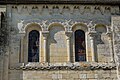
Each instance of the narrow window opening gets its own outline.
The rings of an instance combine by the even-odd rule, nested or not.
[[[82,61],[86,61],[86,52],[85,39],[85,32],[81,30],[76,30],[75,33],[75,61],[78,62]]]
[[[39,32],[35,30],[32,30],[29,34],[29,38],[28,51],[28,62],[39,62]]]

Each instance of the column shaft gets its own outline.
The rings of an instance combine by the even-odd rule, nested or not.
[[[112,41],[110,37],[109,40],[109,46],[111,59],[111,63],[113,60],[113,55],[114,57],[113,52],[112,45]]]
[[[68,62],[71,62],[70,55],[70,39],[68,37],[67,42],[67,52],[68,58]]]
[[[43,62],[47,62],[47,39],[49,32],[50,31],[43,31],[42,34],[44,38],[44,51],[43,58]]]
[[[92,36],[90,42],[91,40],[91,51],[92,57],[92,61],[95,61],[95,57],[94,44],[94,38]]]
[[[23,51],[24,47],[24,39],[22,35],[21,41],[19,42],[21,42],[20,45],[21,45],[20,48],[21,49],[20,52],[20,62],[24,63],[22,62],[24,62],[24,57],[23,59],[24,55],[24,49]]]
[[[44,62],[47,62],[47,57],[46,59],[47,55],[46,57],[47,51],[46,47],[47,49],[46,45],[47,47],[46,41],[46,37],[44,37]]]
[[[70,45],[70,39],[72,32],[73,31],[67,31],[69,32],[65,32],[66,36],[67,44],[67,54],[68,60],[67,58],[68,62],[71,62],[71,58]]]

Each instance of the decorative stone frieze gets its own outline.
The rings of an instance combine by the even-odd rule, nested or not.
[[[36,10],[36,14],[37,13],[41,14],[43,11],[44,10],[48,10],[49,12],[49,14],[54,14],[55,13],[55,9],[57,9],[60,15],[61,13],[62,15],[65,10],[69,10],[71,14],[72,13],[73,14],[75,10],[77,10],[82,14],[84,14],[89,11],[89,13],[93,14],[97,13],[98,10],[99,12],[99,13],[103,15],[104,14],[106,14],[106,11],[110,13],[111,15],[111,13],[114,14],[119,12],[116,12],[115,7],[109,6],[102,6],[98,5],[94,6],[86,5],[75,5],[71,7],[71,5],[58,5],[60,6],[52,5],[44,5],[38,6],[40,5],[33,5],[29,6],[25,5],[27,6],[23,5],[17,6],[18,5],[14,5],[13,4],[12,9],[16,9],[18,13],[22,13],[23,11],[24,10],[25,10],[30,14],[32,15],[32,12]]]
[[[35,24],[39,25],[42,29],[42,31],[48,31],[51,26],[54,25],[60,25],[64,26],[66,32],[70,32],[71,31],[73,26],[80,25],[87,25],[87,26],[89,30],[89,33],[91,31],[95,31],[95,26],[92,22],[92,21],[89,23],[88,24],[83,22],[77,22],[70,19],[68,20],[63,20],[55,21],[55,22],[51,20],[47,21],[49,20],[42,20],[44,21],[38,20],[25,20],[27,21],[21,20],[18,24],[19,33],[25,33],[26,28],[31,25],[34,24]]]
[[[116,71],[116,65],[112,63],[112,64],[107,63],[101,64],[103,63],[53,63],[55,64],[51,63],[29,63],[26,65],[23,64],[20,66],[21,65],[17,66],[10,67],[10,70],[96,70],[100,69],[107,70],[111,70],[115,69]]]

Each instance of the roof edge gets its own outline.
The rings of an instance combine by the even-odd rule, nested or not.
[[[103,0],[105,1],[97,0],[88,0],[90,1],[86,0],[23,0],[25,1],[21,0],[1,0],[0,3],[1,4],[98,4],[105,5],[103,4],[110,5],[119,5],[120,4],[120,0]]]

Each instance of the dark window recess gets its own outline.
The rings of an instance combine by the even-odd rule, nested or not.
[[[39,32],[35,30],[32,30],[29,34],[29,38],[28,51],[28,62],[39,62]]]
[[[75,33],[75,61],[77,62],[82,61],[86,61],[86,52],[85,39],[85,32],[81,30],[76,30]]]

